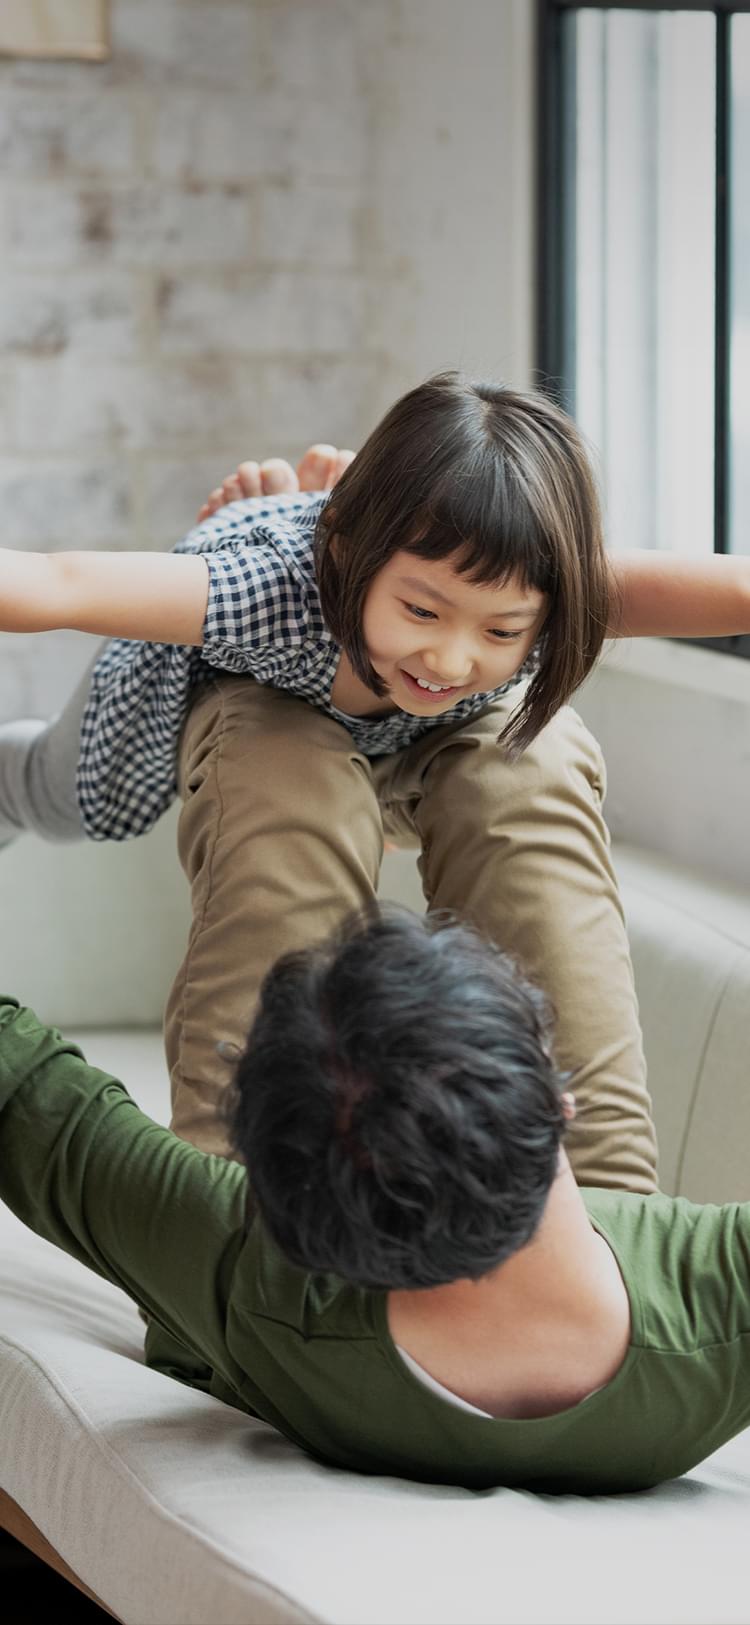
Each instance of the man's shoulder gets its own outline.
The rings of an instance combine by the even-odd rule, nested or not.
[[[252,1293],[244,1299],[253,1318],[273,1323],[278,1330],[294,1334],[306,1343],[319,1338],[328,1341],[357,1341],[374,1336],[373,1300],[378,1294],[353,1286],[332,1273],[308,1270],[289,1261],[257,1214],[247,1233],[242,1267],[252,1285]]]
[[[750,1332],[750,1203],[700,1204],[663,1194],[639,1195],[626,1192],[583,1190],[583,1200],[593,1224],[610,1246],[630,1296],[635,1342],[659,1351],[684,1353],[711,1346],[724,1347],[735,1337]]]
[[[650,1245],[661,1234],[668,1233],[673,1235],[691,1230],[702,1209],[684,1198],[667,1195],[661,1192],[643,1193],[594,1187],[582,1187],[581,1195],[588,1214],[595,1228],[601,1231],[616,1252],[625,1247]]]

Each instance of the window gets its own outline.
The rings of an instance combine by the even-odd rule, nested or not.
[[[599,453],[610,547],[642,546],[698,554],[714,551],[750,553],[750,4],[575,4],[570,0],[540,0],[540,288],[538,360],[543,382],[573,414]],[[712,645],[750,655],[749,637],[712,641]]]

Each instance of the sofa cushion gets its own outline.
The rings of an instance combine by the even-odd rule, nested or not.
[[[615,852],[626,912],[659,1145],[662,1189],[698,1201],[750,1200],[750,890],[744,893],[662,857],[622,845]]]

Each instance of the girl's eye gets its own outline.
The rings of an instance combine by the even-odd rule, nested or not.
[[[407,611],[420,619],[432,619],[436,618],[433,612],[412,604],[406,604]]]
[[[505,630],[496,628],[491,630],[490,635],[496,639],[501,640],[517,640],[521,635],[520,630]]]

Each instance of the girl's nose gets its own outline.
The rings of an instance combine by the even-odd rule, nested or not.
[[[429,670],[431,680],[446,686],[459,686],[466,682],[473,670],[473,659],[467,644],[456,641],[436,643],[432,648],[425,648],[422,659]]]

